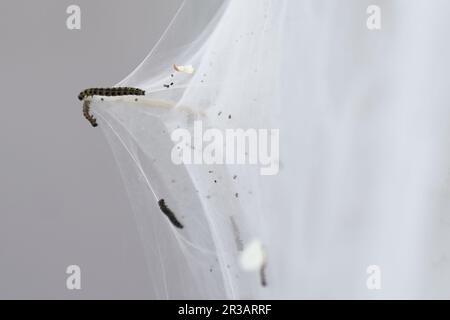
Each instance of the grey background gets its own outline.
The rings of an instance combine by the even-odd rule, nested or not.
[[[80,90],[93,86],[112,86],[123,78],[139,64],[159,38],[181,3],[181,0],[135,0],[131,1],[91,0],[64,1],[58,0],[9,0],[0,2],[0,75],[1,95],[0,140],[0,299],[22,299],[145,298],[151,287],[142,249],[125,190],[111,151],[100,130],[92,128],[82,116],[80,102],[75,98]],[[82,290],[66,290],[66,266],[78,264],[82,270]],[[81,30],[67,30],[66,25],[66,7],[74,3],[81,7]]]

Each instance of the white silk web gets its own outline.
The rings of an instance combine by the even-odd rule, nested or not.
[[[91,109],[113,150],[125,182],[145,250],[154,293],[150,298],[335,298],[448,297],[450,292],[449,243],[449,185],[448,174],[450,117],[447,67],[450,46],[446,40],[449,23],[445,14],[450,6],[446,1],[376,1],[383,9],[382,29],[373,33],[366,28],[366,2],[357,0],[336,1],[313,0],[254,0],[238,1],[196,0],[183,3],[159,42],[144,61],[118,85],[146,89],[146,97],[93,98]],[[194,136],[195,121],[201,121],[204,129],[279,129],[279,172],[275,175],[261,176],[260,166],[247,164],[175,165],[170,156],[176,144],[170,138],[175,129],[185,129]],[[366,269],[372,265],[378,266],[382,276],[382,290],[368,290]],[[176,228],[157,206],[162,198],[185,228]]]

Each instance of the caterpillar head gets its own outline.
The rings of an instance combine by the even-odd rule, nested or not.
[[[84,97],[84,93],[82,92],[78,95],[78,99],[81,101],[82,101]]]

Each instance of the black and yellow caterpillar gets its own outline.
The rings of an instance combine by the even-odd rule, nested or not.
[[[145,91],[137,88],[129,87],[114,87],[112,88],[91,88],[84,90],[78,94],[78,98],[80,101],[85,100],[83,103],[83,114],[86,119],[90,122],[93,127],[96,127],[97,125],[96,119],[90,114],[90,101],[84,99],[89,97],[96,96],[129,96],[127,95],[141,96],[145,95]]]
[[[115,87],[111,88],[90,88],[83,91],[77,96],[80,101],[90,96],[98,95],[99,96],[119,96],[134,95],[141,96],[145,95],[145,91],[137,88],[129,87]]]

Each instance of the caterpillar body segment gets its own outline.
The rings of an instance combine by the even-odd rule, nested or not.
[[[141,89],[137,88],[129,87],[114,87],[112,88],[90,88],[83,91],[79,93],[78,98],[81,101],[83,101],[83,113],[84,117],[88,120],[93,127],[97,127],[97,123],[95,118],[90,114],[90,101],[85,99],[90,97],[97,96],[141,96],[145,95],[145,91]]]

